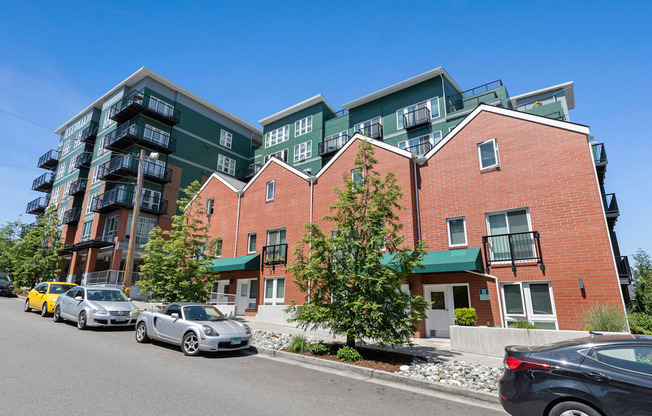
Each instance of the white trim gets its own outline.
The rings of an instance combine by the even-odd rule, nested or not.
[[[232,147],[233,136],[232,133],[228,132],[227,130],[221,129],[220,133],[219,144],[229,149],[233,148]]]
[[[308,141],[300,143],[294,145],[293,154],[293,162],[298,163],[306,160],[312,157],[312,140],[308,140]],[[303,159],[299,157],[303,155]],[[302,153],[302,147],[304,151]]]
[[[292,106],[282,110],[272,115],[262,119],[258,121],[263,127],[271,123],[316,104],[321,102],[325,104],[334,115],[336,113],[330,105],[322,95],[323,94],[318,94],[301,102]]]
[[[491,139],[477,143],[477,148],[478,156],[479,160],[480,170],[484,170],[492,168],[500,167],[500,162],[498,149],[497,142],[497,138],[493,138]],[[483,166],[482,155],[480,147],[488,143],[493,143],[493,151],[495,162],[494,164],[487,166]]]
[[[442,118],[439,96],[435,96],[427,99],[414,104],[409,105],[399,109],[395,112],[397,117],[396,122],[397,131],[406,130],[404,125],[399,127],[399,120],[405,116],[408,113],[407,110],[410,107],[417,107],[417,109],[412,111],[419,111],[418,105],[425,104],[425,108],[428,108],[429,114],[428,123],[432,124],[434,119],[435,120]],[[438,113],[437,117],[432,117],[432,100],[437,99],[437,109]],[[401,117],[399,117],[399,112],[401,112]]]
[[[508,98],[513,107],[517,107],[516,102],[521,99],[541,94],[559,89],[563,89],[568,105],[569,110],[574,108],[574,81],[570,81],[564,83],[525,93]]]
[[[262,167],[247,184],[242,190],[242,192],[245,192],[271,163],[276,163],[305,180],[307,180],[310,176],[283,161],[279,160],[278,158],[272,157]]]
[[[256,253],[257,239],[257,233],[255,232],[250,232],[252,233],[248,233],[247,244],[247,254],[251,254]],[[252,236],[256,236],[256,243],[254,246],[254,250],[252,251],[250,251],[251,242],[251,238]]]
[[[295,129],[294,137],[296,138],[309,133],[313,131],[312,127],[313,123],[313,117],[312,115],[308,115],[308,116],[296,121],[295,121],[294,125]],[[301,127],[304,122],[305,120],[305,127]],[[299,127],[299,129],[297,129],[297,124]]]
[[[506,327],[509,327],[509,322],[515,322],[520,318],[524,318],[532,323],[540,322],[551,323],[555,323],[555,330],[559,329],[558,316],[556,313],[556,309],[553,291],[551,281],[543,280],[541,281],[521,281],[501,282],[500,287],[502,296],[505,300],[504,293],[504,285],[517,285],[519,288],[523,310],[523,314],[507,314],[507,304],[504,301],[504,314]],[[548,292],[552,310],[552,314],[534,314],[532,306],[532,299],[530,289],[530,285],[535,284],[544,284],[548,286]]]
[[[461,247],[468,246],[468,242],[466,222],[465,216],[455,216],[457,217],[452,217],[446,218],[447,225],[448,241],[449,247]],[[458,244],[452,244],[451,235],[450,225],[450,221],[455,220],[459,220],[460,218],[463,222],[464,243]]]
[[[267,202],[271,201],[274,201],[275,197],[275,180],[271,180],[266,182],[266,197],[265,201]],[[271,188],[272,194],[270,198],[270,183],[271,184]]]

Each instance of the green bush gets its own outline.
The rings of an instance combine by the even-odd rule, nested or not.
[[[316,343],[318,344],[312,344],[310,347],[310,353],[316,356],[322,356],[330,354],[330,347],[322,343]]]
[[[535,324],[527,320],[518,320],[512,323],[509,323],[509,328],[524,329],[539,329],[539,327]]]
[[[303,353],[309,351],[311,347],[309,342],[302,336],[294,336],[291,340],[287,348],[289,351],[297,353],[298,352]]]
[[[342,346],[337,352],[337,358],[342,361],[349,362],[353,362],[358,361],[363,359],[362,355],[355,349],[351,347],[347,346]]]
[[[608,305],[594,304],[584,311],[584,316],[586,324],[586,331],[613,332],[622,332],[626,330],[626,323],[624,315],[622,311],[614,306]]]
[[[630,328],[631,332],[635,334],[652,335],[652,315],[647,314],[643,313],[630,312],[628,315]]]
[[[458,308],[454,310],[455,314],[455,321],[456,325],[463,326],[474,326],[477,321],[477,316],[476,312],[474,308]]]

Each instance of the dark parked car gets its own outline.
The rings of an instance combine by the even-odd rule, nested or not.
[[[607,416],[652,415],[652,336],[591,334],[593,336],[537,347],[507,346],[504,362],[505,370],[499,384],[500,401],[506,411],[515,416]]]
[[[0,294],[6,296],[12,296],[14,287],[12,282],[8,275],[3,275],[1,276],[0,277]]]

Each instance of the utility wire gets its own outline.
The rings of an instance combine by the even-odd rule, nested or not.
[[[0,108],[0,112],[4,113],[19,119],[26,122],[40,127],[46,129],[52,133],[55,129],[44,125],[42,124],[27,118],[11,112]]]

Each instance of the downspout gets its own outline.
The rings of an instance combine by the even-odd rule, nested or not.
[[[413,159],[414,173],[414,182],[416,202],[416,211],[417,229],[418,241],[421,241],[421,229],[420,218],[419,195],[418,187],[417,170],[417,158]]]
[[[238,198],[237,216],[236,223],[235,246],[234,249],[234,257],[237,257],[238,238],[239,232],[240,207],[241,205],[241,196],[243,192],[242,190],[238,191],[237,190]]]
[[[480,273],[473,271],[467,270],[466,272],[484,277],[493,279],[495,281],[497,297],[499,309],[500,321],[500,327],[503,328],[505,327],[504,322],[503,311],[500,292],[499,288],[498,279],[496,276],[491,275],[484,273]]]
[[[310,181],[310,210],[309,219],[311,226],[313,222],[313,210],[314,182],[317,178],[316,176],[312,176],[307,179]],[[308,301],[310,301],[311,293],[311,281],[309,278],[308,285]],[[309,261],[311,257],[311,241],[309,244]]]

